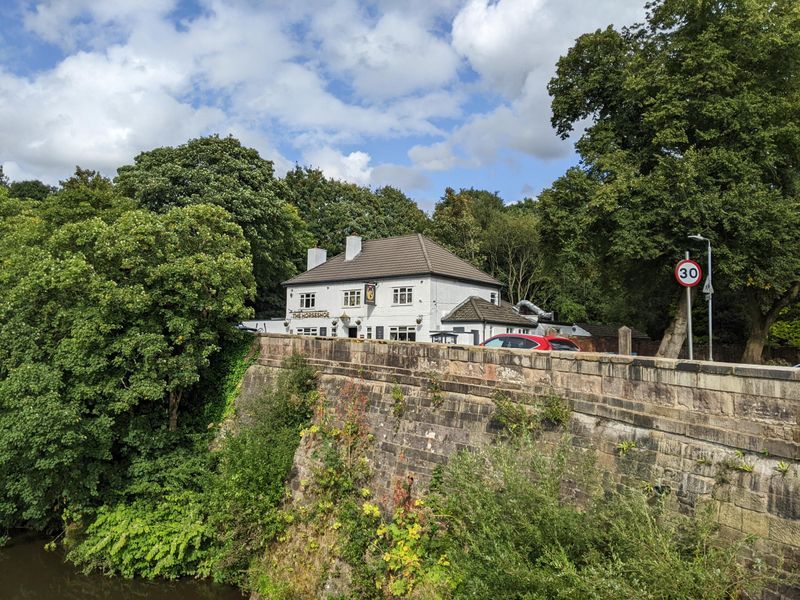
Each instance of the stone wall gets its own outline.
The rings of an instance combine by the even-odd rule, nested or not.
[[[616,482],[639,485],[643,480],[668,491],[676,509],[691,512],[700,500],[713,506],[725,536],[734,540],[748,534],[757,537],[756,549],[770,561],[782,561],[787,572],[799,570],[800,558],[800,370],[793,369],[581,353],[538,352],[368,340],[261,335],[259,361],[247,372],[244,389],[255,394],[271,371],[293,352],[302,353],[319,371],[323,391],[334,401],[342,387],[356,385],[366,397],[366,418],[375,438],[371,459],[377,487],[385,502],[390,504],[394,486],[413,477],[417,488],[425,488],[435,467],[460,450],[490,443],[497,434],[492,396],[500,392],[522,403],[553,393],[569,401],[573,412],[569,426],[573,445],[594,451],[597,464]],[[770,591],[769,598],[799,598],[800,588]],[[402,394],[403,411],[395,410],[397,394]],[[621,453],[620,443],[631,449]]]

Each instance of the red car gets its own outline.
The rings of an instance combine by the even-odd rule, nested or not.
[[[481,346],[493,348],[504,348],[527,349],[543,351],[569,351],[576,352],[580,351],[579,347],[572,341],[567,338],[551,335],[545,336],[522,334],[515,334],[507,333],[494,336],[481,344]]]

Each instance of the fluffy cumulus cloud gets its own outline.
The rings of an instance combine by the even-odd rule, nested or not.
[[[489,164],[508,151],[515,151],[544,160],[562,157],[570,152],[571,143],[559,140],[549,126],[550,108],[546,85],[555,72],[555,64],[581,34],[615,23],[628,24],[642,19],[644,12],[640,0],[504,0],[470,0],[453,19],[452,32],[453,45],[479,76],[479,85],[486,93],[496,95],[500,100],[489,110],[476,112],[450,131],[445,140],[426,145],[416,145],[409,150],[410,159],[422,167],[432,169],[447,169],[456,164],[477,166]]]
[[[581,33],[614,23],[620,25],[642,18],[641,0],[326,0],[285,3],[243,0],[17,0],[9,18],[19,35],[0,35],[0,162],[13,178],[36,177],[52,183],[69,175],[75,163],[111,174],[141,151],[211,133],[232,134],[274,161],[280,173],[296,162],[320,167],[330,176],[367,185],[391,185],[438,195],[431,187],[435,173],[476,171],[518,155],[541,161],[570,153],[570,145],[557,139],[549,125],[549,101],[545,87],[557,59]],[[42,52],[27,70],[7,61],[19,49],[17,56]]]

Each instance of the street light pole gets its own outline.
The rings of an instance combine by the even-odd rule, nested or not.
[[[708,270],[705,283],[702,291],[705,293],[708,306],[708,329],[709,333],[708,346],[708,360],[713,362],[713,332],[712,309],[712,298],[714,292],[712,282],[712,252],[710,239],[697,234],[687,236],[691,239],[707,242],[707,258]]]

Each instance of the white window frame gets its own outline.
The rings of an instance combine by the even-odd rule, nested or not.
[[[367,326],[366,329],[366,339],[372,339],[373,333],[372,326]]]
[[[416,327],[412,326],[389,326],[389,340],[406,341],[416,341]]]
[[[490,301],[492,304],[499,305],[498,300],[497,302],[498,295],[497,297],[497,292],[491,292],[490,295]]]
[[[316,304],[316,292],[304,292],[299,294],[299,304],[301,309],[306,309],[315,308]]]
[[[298,327],[294,330],[296,334],[306,336],[319,336],[319,327]]]
[[[361,289],[356,289],[352,290],[343,290],[343,307],[357,307],[361,306]]]
[[[411,305],[413,302],[413,287],[398,287],[393,289],[393,305]]]
[[[506,327],[506,329],[505,333],[510,333],[508,334],[514,333],[514,328],[512,327]]]

